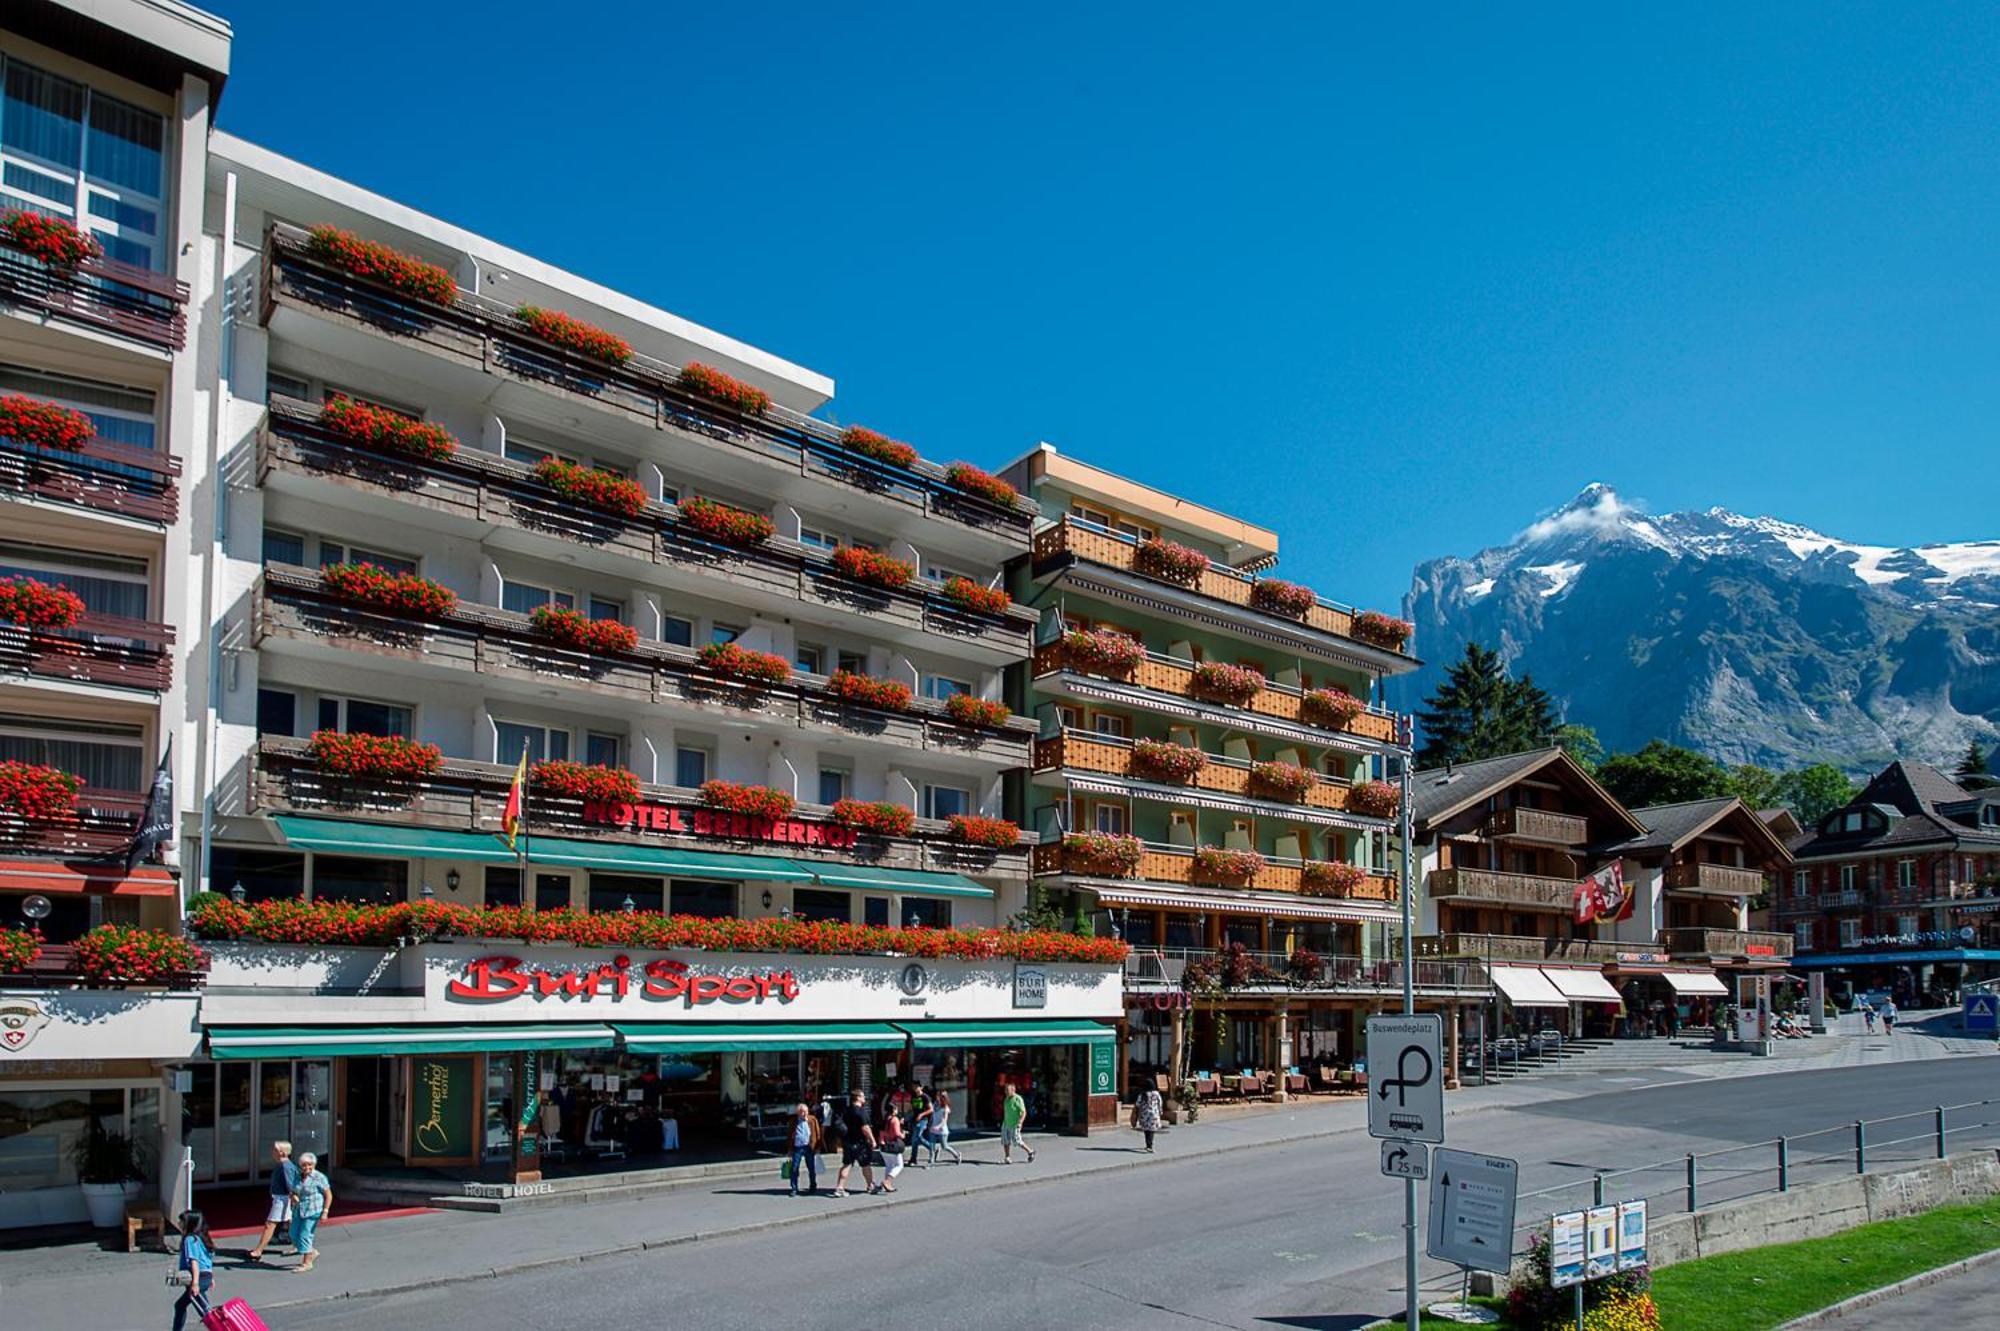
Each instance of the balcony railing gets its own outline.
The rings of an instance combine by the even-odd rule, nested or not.
[[[268,324],[274,308],[288,305],[343,319],[467,366],[580,395],[654,428],[673,430],[783,465],[806,476],[906,507],[921,514],[996,533],[1025,547],[1036,510],[1029,500],[1006,507],[955,488],[939,465],[921,459],[907,468],[881,462],[842,446],[838,428],[775,404],[761,415],[747,415],[687,391],[678,382],[680,367],[639,354],[617,367],[567,350],[528,331],[509,305],[462,291],[450,307],[412,301],[313,256],[300,229],[274,223],[266,240],[263,320]]]
[[[1248,989],[1350,989],[1393,992],[1401,989],[1403,969],[1400,960],[1320,955],[1317,966],[1297,965],[1292,954],[1247,950],[1244,955],[1273,975]],[[1125,966],[1128,987],[1155,989],[1163,985],[1180,985],[1189,961],[1202,961],[1214,956],[1214,949],[1175,947],[1135,947],[1128,955]],[[1412,974],[1414,988],[1421,990],[1485,991],[1489,985],[1479,967],[1471,962],[1419,960]]]
[[[1194,848],[1146,842],[1137,868],[1129,877],[1133,882],[1227,887],[1304,895],[1302,860],[1267,854],[1263,868],[1247,880],[1202,877],[1197,870]],[[1039,876],[1072,874],[1103,879],[1083,858],[1066,851],[1059,841],[1035,846],[1032,871]],[[1313,893],[1314,898],[1393,903],[1397,900],[1394,878],[1369,874],[1356,888],[1336,893]]]
[[[433,775],[413,780],[341,777],[319,771],[306,739],[268,735],[260,738],[249,772],[244,811],[390,819],[398,824],[498,834],[515,768],[448,757]],[[881,837],[863,832],[854,848],[836,849],[788,841],[775,849],[786,858],[868,862],[879,866],[1025,878],[1030,845],[995,851],[952,839],[948,822],[918,818],[911,837]],[[584,821],[584,801],[551,796],[530,784],[528,801],[529,857],[533,863],[532,834],[626,842],[636,839],[633,830]],[[697,809],[704,807],[699,791],[642,782],[641,801]],[[707,837],[670,839],[676,844],[752,852],[771,848],[763,842]],[[803,821],[825,821],[830,813],[822,806],[800,803],[792,816]]]
[[[1495,840],[1510,840],[1571,847],[1583,845],[1588,839],[1588,822],[1582,816],[1517,806],[1500,809],[1486,817],[1483,830],[1486,837]]]
[[[783,685],[751,685],[706,671],[693,649],[644,641],[627,651],[587,651],[563,646],[534,631],[530,616],[463,602],[442,621],[429,621],[341,601],[326,593],[318,571],[284,565],[267,566],[257,606],[256,642],[260,645],[273,638],[333,642],[348,650],[420,662],[426,666],[555,685],[633,702],[694,707],[784,725],[833,732],[916,749],[977,756],[1011,767],[1027,762],[1034,724],[1016,717],[997,728],[963,726],[951,719],[937,700],[913,699],[907,712],[893,712],[849,703],[830,694],[824,677],[800,673]]]
[[[1453,933],[1419,937],[1413,940],[1416,955],[1423,957],[1468,957],[1505,964],[1553,962],[1599,964],[1617,961],[1620,948],[1631,949],[1631,944],[1570,938],[1542,938],[1522,936]]]
[[[170,626],[113,615],[88,612],[74,626],[63,629],[40,629],[0,623],[0,675],[21,674],[37,678],[159,692],[171,686],[174,632]]]
[[[0,852],[54,858],[90,857],[122,852],[130,846],[144,808],[143,794],[107,791],[86,787],[77,792],[71,817],[53,821],[25,820],[10,812],[0,812]]]
[[[1177,784],[1146,775],[1136,761],[1132,740],[1067,729],[1058,736],[1036,740],[1033,770],[1043,772],[1067,769],[1116,775],[1157,784]],[[1350,785],[1318,773],[1302,801],[1292,802],[1258,794],[1253,781],[1252,763],[1208,753],[1205,764],[1188,785],[1192,789],[1234,796],[1281,808],[1291,805],[1330,811],[1345,810]]]
[[[1818,893],[1817,904],[1822,908],[1849,907],[1858,907],[1866,904],[1865,894],[1856,888],[1838,891]]]
[[[1665,883],[1666,888],[1716,894],[1753,896],[1765,891],[1765,878],[1761,870],[1741,868],[1710,863],[1692,863],[1670,866],[1666,872]]]
[[[485,524],[549,537],[708,577],[743,590],[860,615],[914,632],[934,633],[1017,655],[1028,653],[1036,616],[1017,607],[999,615],[970,611],[922,584],[887,590],[856,582],[836,572],[826,554],[777,537],[748,548],[712,540],[679,523],[675,507],[655,502],[634,519],[580,508],[537,480],[531,468],[463,447],[441,462],[421,462],[357,447],[321,427],[316,408],[286,400],[274,402],[259,444],[259,478],[276,471],[331,479],[341,485]]]
[[[74,944],[44,944],[35,960],[24,970],[9,972],[0,970],[0,987],[62,989],[85,987],[96,989],[163,989],[182,991],[200,988],[207,980],[206,970],[173,972],[161,979],[127,982],[104,980],[85,980],[78,971]]]
[[[1660,931],[1660,941],[1675,956],[1705,956],[1739,958],[1790,958],[1794,951],[1794,937],[1789,934],[1774,932],[1695,928],[1671,928]]]
[[[169,455],[94,438],[72,449],[52,450],[25,445],[11,438],[0,438],[0,495],[25,498],[168,525],[177,519],[179,460]]]
[[[1470,900],[1566,911],[1573,905],[1577,883],[1566,879],[1474,868],[1448,868],[1431,871],[1428,880],[1430,895],[1437,900]]]
[[[1404,649],[1383,647],[1354,637],[1355,609],[1319,599],[1300,621],[1254,608],[1252,602],[1255,577],[1212,564],[1190,585],[1164,581],[1160,585],[1176,587],[1241,610],[1267,616],[1281,623],[1293,624],[1346,639],[1366,649],[1392,656],[1408,656]],[[1143,576],[1138,567],[1139,542],[1129,536],[1066,517],[1034,533],[1033,558],[1038,568],[1048,562],[1071,557]]]
[[[1321,729],[1301,720],[1304,690],[1270,681],[1251,699],[1239,707],[1201,698],[1193,691],[1194,663],[1149,651],[1146,660],[1127,676],[1104,675],[1100,677],[1180,699],[1189,699],[1233,711],[1246,711],[1310,729]],[[1394,743],[1397,735],[1396,715],[1383,709],[1369,708],[1344,727],[1329,733],[1350,735],[1382,743]],[[1074,664],[1061,641],[1038,646],[1033,659],[1033,673],[1038,677],[1066,669],[1082,674],[1099,674]]]
[[[90,259],[71,267],[51,265],[12,248],[0,247],[0,305],[9,305],[63,322],[85,326],[169,351],[179,351],[185,344],[188,285],[159,273],[107,258]]]

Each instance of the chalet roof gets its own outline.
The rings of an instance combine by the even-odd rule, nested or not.
[[[1646,829],[1643,834],[1612,848],[1622,853],[1653,851],[1674,851],[1720,824],[1734,819],[1751,840],[1762,846],[1768,857],[1783,860],[1791,854],[1784,840],[1763,817],[1733,795],[1636,809],[1633,814]]]
[[[1939,803],[1951,803],[1965,799],[1968,792],[1935,768],[1910,760],[1896,760],[1878,773],[1850,805],[1878,804],[1891,806],[1905,815],[1930,814]]]
[[[1583,767],[1558,746],[1552,746],[1416,772],[1412,777],[1413,817],[1420,831],[1495,794],[1516,782],[1557,767],[1598,803],[1602,814],[1635,833],[1643,828]]]

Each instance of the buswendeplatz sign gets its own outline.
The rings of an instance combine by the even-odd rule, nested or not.
[[[1444,1069],[1442,1065],[1442,1018],[1435,1013],[1375,1016],[1367,1019],[1370,1136],[1436,1143],[1444,1142]]]
[[[1433,1257],[1478,1270],[1504,1273],[1510,1269],[1518,1182],[1518,1163],[1512,1159],[1440,1148],[1432,1154],[1427,1252]]]

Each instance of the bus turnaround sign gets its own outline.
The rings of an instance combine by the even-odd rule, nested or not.
[[[1438,1143],[1444,1142],[1444,1069],[1442,1065],[1442,1019],[1437,1013],[1369,1017],[1367,1024],[1369,1087],[1369,1132],[1372,1137]]]

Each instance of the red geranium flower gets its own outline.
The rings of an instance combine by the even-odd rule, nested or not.
[[[451,305],[458,295],[458,286],[447,269],[324,223],[310,229],[308,247],[315,256],[358,277],[379,282],[404,295],[442,305]]]
[[[0,437],[10,438],[23,445],[62,450],[74,450],[89,442],[95,435],[94,424],[86,414],[41,399],[21,394],[0,395]]]
[[[10,208],[0,212],[0,243],[22,251],[55,267],[70,268],[102,254],[102,247],[96,239],[66,220],[27,210]]]
[[[590,358],[621,366],[631,359],[633,352],[629,343],[608,331],[564,313],[524,304],[515,310],[515,317],[531,332],[545,340]]]

